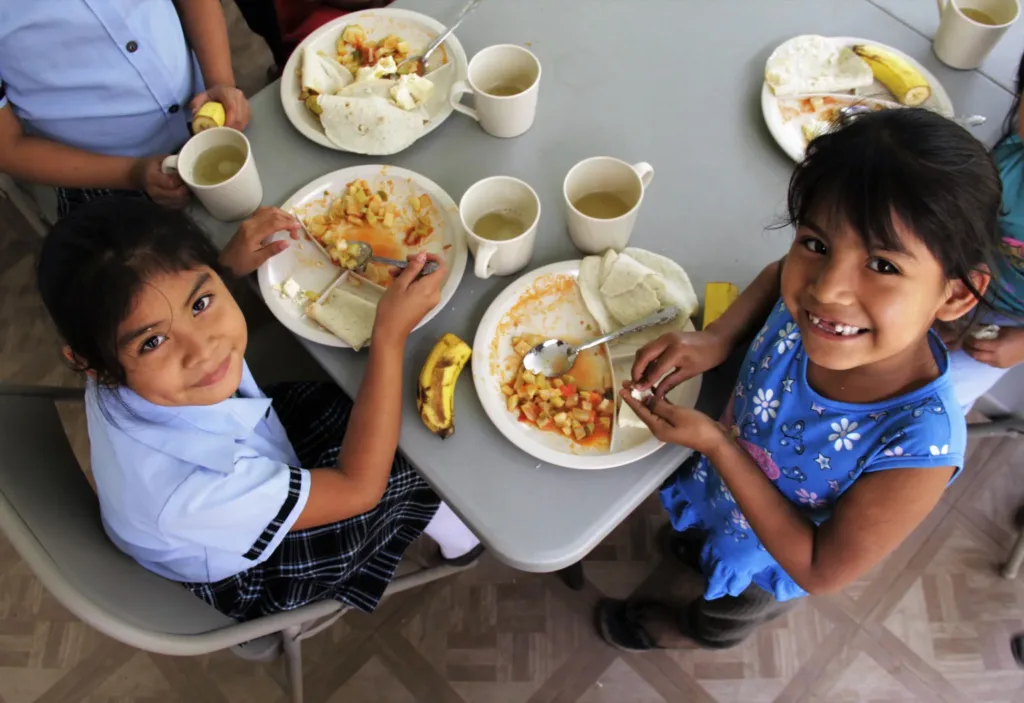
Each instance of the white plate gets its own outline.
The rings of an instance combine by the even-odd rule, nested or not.
[[[583,447],[557,433],[539,430],[520,421],[506,409],[506,400],[500,389],[501,384],[509,379],[515,370],[508,361],[512,356],[511,339],[518,334],[531,333],[577,341],[599,334],[597,324],[586,310],[574,281],[578,278],[580,260],[549,265],[525,274],[505,288],[490,305],[479,326],[473,344],[472,369],[475,388],[486,413],[501,433],[513,444],[541,461],[573,469],[606,469],[629,464],[650,455],[663,445],[647,429],[621,428],[613,424],[610,451]],[[696,377],[679,386],[669,394],[669,400],[682,407],[695,407],[701,385],[701,377]],[[542,291],[556,276],[573,280],[572,293],[535,295],[536,304],[520,305],[521,298]],[[631,357],[616,362],[613,347],[610,353],[612,368],[618,366],[621,374],[631,366]],[[624,379],[612,373],[612,387],[617,391]]]
[[[796,162],[803,161],[807,143],[800,126],[807,115],[785,121],[780,111],[779,100],[772,91],[769,85],[765,82],[762,89],[761,102],[764,119],[770,133],[785,153]],[[860,44],[873,44],[905,59],[919,70],[931,86],[932,95],[921,107],[933,110],[947,117],[954,116],[953,104],[948,94],[937,78],[916,60],[895,48],[871,40],[851,37],[832,37],[831,40],[842,46],[852,46]],[[877,81],[872,85],[856,91],[857,95],[875,97],[893,101],[892,94]]]
[[[435,231],[424,248],[428,251],[443,256],[447,267],[447,275],[442,291],[441,301],[421,322],[419,327],[434,317],[452,297],[462,278],[467,258],[465,238],[456,204],[440,186],[415,172],[393,166],[361,165],[329,173],[302,187],[280,207],[304,217],[316,214],[334,197],[344,192],[346,185],[355,179],[365,179],[376,190],[378,184],[393,183],[392,199],[406,209],[409,195],[429,194],[435,205],[433,220]],[[263,264],[258,271],[259,288],[270,310],[285,327],[304,338],[324,345],[348,348],[346,344],[304,315],[304,305],[281,297],[272,287],[292,277],[303,289],[321,294],[344,273],[311,241],[303,238]],[[282,238],[287,236],[279,232],[275,237]],[[331,194],[325,199],[325,191]]]
[[[312,114],[299,99],[301,89],[299,75],[302,53],[307,46],[333,56],[336,52],[335,44],[345,26],[358,23],[367,31],[369,39],[379,39],[389,34],[396,34],[408,43],[412,54],[418,54],[435,38],[446,29],[441,23],[425,15],[408,10],[384,8],[350,13],[324,25],[304,39],[292,53],[283,71],[280,84],[281,100],[285,114],[296,129],[307,138],[323,146],[341,151],[345,151],[327,138],[317,117]],[[430,117],[424,135],[440,125],[453,111],[448,99],[451,85],[458,80],[465,80],[468,75],[468,63],[464,49],[453,33],[434,53],[428,63],[428,74],[444,65],[445,61],[451,64],[433,78],[436,86],[426,108]]]

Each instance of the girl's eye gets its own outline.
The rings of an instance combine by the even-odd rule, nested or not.
[[[814,237],[807,236],[800,239],[800,244],[813,253],[823,255],[827,253],[827,248],[821,240]]]
[[[154,335],[144,341],[140,347],[140,353],[145,353],[153,351],[162,345],[167,338],[162,335]]]
[[[200,297],[193,303],[192,310],[194,315],[199,314],[209,307],[212,302],[213,294],[207,294]]]
[[[868,262],[868,268],[878,273],[885,275],[896,275],[900,273],[899,269],[892,263],[884,259],[875,257]]]

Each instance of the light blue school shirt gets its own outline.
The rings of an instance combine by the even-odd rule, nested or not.
[[[0,83],[6,96],[0,98],[0,109],[9,102],[27,133],[101,154],[138,157],[174,152],[188,139],[189,101],[204,88],[198,65],[187,44],[173,0],[0,0]]]
[[[310,483],[309,471],[300,468],[298,458],[268,398],[260,391],[246,364],[237,396],[211,406],[164,407],[150,403],[126,388],[104,389],[90,381],[85,394],[92,463],[104,527],[112,542],[151,571],[175,581],[211,583],[239,573],[267,560],[285,537],[306,505]]]

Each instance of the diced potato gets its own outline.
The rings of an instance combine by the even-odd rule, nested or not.
[[[591,421],[592,411],[581,409],[583,408],[574,408],[572,411],[572,417],[577,420],[581,422],[587,422]]]
[[[560,378],[556,378],[551,380],[551,384],[553,388],[560,388],[564,385],[565,385],[563,381]]]
[[[522,389],[525,385],[525,384],[520,375],[515,381],[513,387],[517,394],[521,393]]]
[[[592,435],[595,431],[596,425],[595,427],[595,423],[591,422],[584,425],[588,435]]]
[[[421,201],[419,197],[414,195],[409,197],[409,202],[414,212],[419,212],[421,208]]]
[[[565,399],[559,396],[556,396],[551,399],[551,405],[556,408],[561,408],[565,407]]]
[[[602,414],[613,414],[614,410],[614,402],[611,400],[606,398],[601,401],[597,408],[597,411]]]
[[[569,419],[568,414],[564,412],[559,412],[561,413],[556,413],[553,417],[554,424],[558,427],[564,427],[569,423]]]
[[[347,215],[346,220],[350,223],[355,225],[359,225],[363,224],[363,220],[359,216],[353,215]]]
[[[535,423],[539,415],[539,409],[537,405],[531,402],[529,402],[522,405],[521,409],[525,417]]]
[[[536,377],[531,373],[527,371],[523,371],[522,375],[523,379],[527,383],[532,384],[536,382]]]
[[[572,426],[567,425],[566,426],[561,428],[561,431],[567,436],[571,436],[573,431],[571,427]]]
[[[606,416],[598,417],[598,425],[606,430],[610,430],[611,426],[611,418]]]
[[[576,380],[573,376],[569,375],[562,375],[562,381],[567,385],[576,385]]]
[[[552,418],[546,415],[542,415],[538,417],[536,424],[539,429],[546,429],[552,426]]]
[[[513,411],[518,407],[519,403],[519,398],[515,395],[511,395],[507,400],[506,404],[509,411]]]
[[[366,219],[368,224],[375,225],[378,223],[378,219],[377,215],[372,212],[366,212]]]
[[[593,404],[588,400],[582,400],[580,404],[581,409],[589,412],[589,411],[593,410]]]
[[[565,408],[577,408],[579,404],[579,394],[573,394],[565,398]]]
[[[535,384],[527,382],[524,386],[523,390],[528,398],[532,400],[535,396],[538,390]]]
[[[582,423],[581,423],[576,419],[571,417],[570,421],[570,425],[574,430],[580,427],[582,427]]]
[[[546,389],[540,388],[538,391],[538,396],[545,400],[551,400],[556,397],[561,397],[557,390],[553,389]]]
[[[392,212],[388,212],[384,215],[383,222],[383,226],[387,228],[388,227],[392,227],[394,224],[394,215]]]
[[[342,30],[341,37],[342,41],[349,44],[358,45],[366,41],[366,31],[359,25],[348,25]]]
[[[585,439],[587,435],[586,430],[582,427],[578,427],[573,430],[574,435],[577,440],[581,440]]]
[[[505,384],[500,388],[503,394],[508,397],[515,395],[515,391],[509,384]]]
[[[542,375],[537,377],[536,382],[540,389],[550,389],[550,383],[547,377]]]
[[[398,54],[405,55],[409,53],[409,47],[407,42],[403,41],[399,41],[396,46],[396,50]]]

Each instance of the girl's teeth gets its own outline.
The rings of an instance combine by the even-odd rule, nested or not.
[[[855,326],[836,323],[827,322],[818,317],[808,313],[809,318],[813,324],[826,331],[841,336],[852,336],[860,333],[860,328]]]

